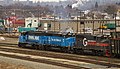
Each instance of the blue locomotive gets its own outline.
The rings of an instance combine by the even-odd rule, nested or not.
[[[75,37],[76,36],[69,34],[65,33],[65,34],[54,32],[49,32],[35,31],[30,31],[26,32],[21,33],[20,37],[19,35],[19,41],[18,46],[21,47],[27,46],[31,46],[37,49],[47,49],[49,46],[49,48],[52,47],[63,48],[67,48],[71,49],[75,44],[75,40],[76,42]]]

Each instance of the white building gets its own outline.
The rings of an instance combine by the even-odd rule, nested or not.
[[[39,27],[38,26],[39,21],[38,18],[35,18],[29,17],[30,18],[25,18],[25,26],[26,28],[33,27],[31,28],[35,27]]]

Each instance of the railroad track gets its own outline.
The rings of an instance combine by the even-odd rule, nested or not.
[[[0,46],[8,46],[9,45],[11,47],[17,47],[18,44],[10,43],[0,43]]]
[[[70,68],[90,68],[92,67],[87,67],[87,65],[103,67],[111,67],[120,68],[120,60],[114,59],[102,57],[93,56],[95,57],[91,56],[93,57],[89,56],[84,56],[72,54],[58,53],[46,51],[39,51],[28,49],[19,48],[15,45],[17,44],[12,44],[8,43],[4,44],[0,43],[0,54],[4,56],[18,58],[26,60],[30,59],[28,60],[33,61],[45,63],[56,65]],[[32,58],[30,57],[34,57],[32,56],[41,57],[39,56],[46,58],[46,57],[50,59],[45,60],[41,59]],[[13,55],[16,54],[20,54],[25,55],[27,56]],[[48,61],[50,60],[54,58],[58,60],[56,60]],[[3,45],[5,46],[2,46]],[[59,60],[61,61],[58,61]],[[53,62],[54,61],[56,62]],[[80,63],[81,62],[83,63]],[[83,64],[85,65],[82,65]]]
[[[95,60],[99,59],[102,61],[108,61],[105,59],[108,59],[108,57],[95,56],[85,55],[86,56],[73,54],[62,53],[58,52],[48,51],[39,50],[39,51],[32,48],[21,48],[16,45],[18,44],[6,43],[0,43],[0,48],[6,48],[11,49],[24,50],[30,52],[35,52],[37,55],[37,53],[40,54],[38,53],[47,54],[47,55],[43,55],[47,57],[48,57],[55,54],[55,55],[59,55],[71,57],[78,58],[84,58],[89,59],[87,58]],[[115,62],[116,62],[120,63],[120,60],[113,58],[115,59],[110,58],[113,59],[110,61]],[[48,55],[49,53],[51,55]],[[3,46],[2,47],[2,45],[3,45]],[[33,53],[33,55],[34,55],[34,54]],[[102,59],[100,59],[100,58],[101,58]]]
[[[14,35],[9,34],[5,35],[6,34],[0,34],[0,36],[12,38],[18,38],[20,36],[18,35],[12,34]]]
[[[0,55],[8,57],[16,58],[20,59],[27,60],[35,62],[44,63],[54,65],[65,67],[69,68],[80,69],[90,69],[88,68],[83,67],[76,65],[78,64],[73,64],[77,62],[71,61],[70,61],[62,59],[57,59],[44,57],[32,55],[26,54],[21,54],[21,52],[17,53],[15,53],[16,49],[15,51],[14,49],[14,53],[12,49],[10,50],[12,51],[8,50],[8,46],[7,48],[2,49],[4,48],[0,48]],[[12,48],[12,47],[11,46],[11,48]],[[6,49],[6,50],[5,51],[5,49]]]

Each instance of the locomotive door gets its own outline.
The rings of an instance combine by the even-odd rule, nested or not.
[[[77,42],[77,46],[80,47],[86,46],[86,39],[82,37],[83,38],[77,38],[76,41]]]
[[[76,38],[76,46],[74,47],[79,48],[85,49],[87,46],[87,38],[83,35],[77,35]]]

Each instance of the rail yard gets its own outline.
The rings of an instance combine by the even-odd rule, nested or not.
[[[52,65],[59,66],[65,68],[81,69],[93,69],[100,68],[109,69],[107,68],[114,69],[118,69],[120,66],[119,64],[120,62],[118,58],[111,58],[107,57],[95,56],[75,54],[62,53],[58,51],[56,52],[52,51],[54,52],[47,50],[48,51],[40,50],[36,50],[32,48],[20,48],[17,46],[18,38],[13,38],[5,37],[4,36],[5,40],[2,40],[0,44],[0,54],[1,56],[13,58],[18,59],[30,61],[34,62],[47,64]]]
[[[41,69],[39,68],[46,69],[50,68],[55,69],[62,69],[60,68],[67,69],[102,69],[100,68],[107,69],[118,69],[120,68],[119,51],[120,51],[119,44],[119,20],[116,20],[116,23],[114,20],[103,20],[105,21],[97,20],[68,20],[66,23],[66,20],[59,20],[61,21],[55,20],[57,21],[51,20],[41,20],[41,21],[43,25],[39,28],[40,30],[33,31],[33,30],[26,31],[20,30],[20,32],[10,32],[4,33],[0,35],[0,55],[3,60],[7,60],[6,61],[2,61],[1,59],[1,66],[5,68],[3,69],[11,68],[13,69],[17,68],[24,69]],[[107,30],[106,27],[105,29],[103,25],[108,24],[110,23],[108,22],[113,22],[113,24],[112,29],[107,27]],[[51,27],[46,30],[43,28],[45,27],[44,24],[48,26],[50,23]],[[117,28],[114,28],[114,26],[115,25],[117,25]],[[84,24],[78,23],[80,22],[84,22]],[[100,28],[102,24],[103,27],[104,28]],[[92,27],[92,29],[91,29],[87,27]],[[63,29],[63,31],[61,31],[59,30]],[[15,61],[11,63],[10,61]],[[98,30],[93,30],[93,29],[97,29]],[[101,24],[98,23],[100,22]],[[4,62],[9,62],[7,63]],[[5,67],[6,64],[6,68]]]
[[[15,0],[6,0],[4,1],[0,1],[0,69],[120,69],[120,2],[119,0],[113,1],[115,0],[110,0],[110,2],[100,0],[53,0],[57,2],[53,2],[49,0],[46,0],[46,2],[42,2],[42,0],[23,1]]]

